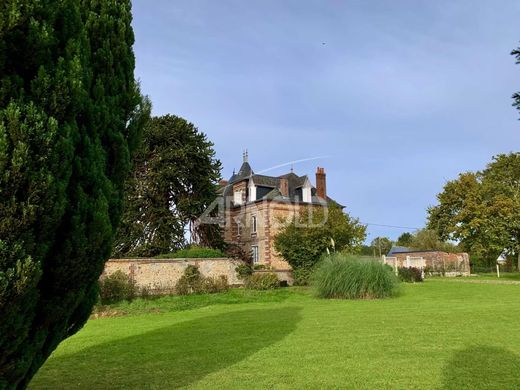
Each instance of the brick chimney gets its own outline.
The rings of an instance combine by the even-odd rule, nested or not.
[[[280,192],[283,197],[288,197],[289,195],[289,190],[288,179],[286,178],[280,178],[280,184],[279,188]]]
[[[326,176],[324,168],[318,167],[316,173],[316,193],[319,198],[326,199],[327,195],[326,190]]]

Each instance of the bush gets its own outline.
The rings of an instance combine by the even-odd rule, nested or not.
[[[244,263],[239,265],[235,268],[238,278],[244,280],[251,276],[253,272],[252,267],[247,264]]]
[[[137,292],[137,288],[134,281],[127,275],[119,270],[107,276],[103,277],[99,282],[100,292],[99,296],[100,298],[100,303],[104,305],[119,302],[125,300],[132,301],[135,297]]]
[[[399,282],[397,278],[389,269],[379,262],[368,260],[361,260],[352,256],[346,256],[342,254],[334,254],[330,256],[325,256],[317,267],[316,271],[313,276],[313,283],[316,289],[317,295],[323,298],[366,299],[384,298],[393,295],[396,291]]]
[[[297,286],[306,286],[310,284],[311,278],[313,273],[312,269],[306,268],[301,268],[293,270],[293,275],[294,285]]]
[[[175,288],[176,293],[180,295],[185,295],[193,293],[199,292],[201,288],[201,280],[202,278],[199,271],[197,267],[192,265],[188,265],[184,271],[183,275],[181,277],[177,282]]]
[[[197,246],[190,246],[190,247],[183,249],[177,251],[172,253],[164,254],[156,256],[156,258],[221,258],[227,256],[223,252],[217,249],[208,248]]]
[[[249,289],[262,290],[266,290],[273,289],[279,287],[280,283],[277,276],[273,273],[265,272],[258,272],[253,274],[247,278],[245,283],[245,287]]]
[[[202,277],[197,267],[192,265],[188,265],[180,279],[176,282],[175,290],[178,295],[182,295],[206,293],[214,293],[226,291],[229,289],[228,281],[226,276],[222,275],[219,277]]]
[[[406,267],[401,268],[398,268],[398,275],[400,280],[406,282],[422,282],[423,280],[422,270],[418,268],[414,267]]]
[[[215,293],[227,291],[229,288],[227,277],[223,275],[217,277],[206,277],[202,278],[200,285],[200,293]]]

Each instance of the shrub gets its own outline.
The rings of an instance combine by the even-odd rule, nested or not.
[[[253,271],[251,267],[247,264],[244,263],[239,265],[235,268],[235,270],[239,279],[245,280],[246,279],[250,276],[252,275]]]
[[[423,280],[422,270],[418,268],[414,267],[404,267],[398,269],[398,275],[400,280],[406,282],[422,282]]]
[[[306,286],[310,284],[310,281],[312,276],[313,270],[308,268],[301,268],[293,270],[293,275],[294,285],[297,286]]]
[[[279,287],[280,283],[277,276],[273,273],[265,272],[258,272],[253,274],[247,278],[245,283],[245,287],[249,289],[262,290],[266,290],[273,289]]]
[[[325,298],[364,299],[384,298],[393,295],[396,291],[399,282],[396,276],[389,269],[379,262],[368,260],[361,260],[355,257],[338,254],[334,254],[330,256],[325,256],[318,266],[313,276],[313,282],[318,296]]]
[[[205,293],[214,293],[226,291],[229,289],[228,281],[226,276],[222,275],[218,277],[202,277],[197,267],[192,265],[188,265],[180,279],[176,282],[175,290],[178,295],[183,295]]]
[[[177,294],[182,295],[186,295],[191,293],[195,293],[200,291],[201,277],[200,273],[197,267],[192,265],[188,265],[184,271],[183,275],[181,277],[177,282],[175,288]]]
[[[217,277],[206,277],[202,278],[200,285],[200,293],[215,293],[227,291],[229,288],[227,277],[223,275]]]
[[[177,251],[172,253],[164,254],[156,256],[156,258],[221,258],[227,256],[223,252],[217,249],[208,248],[197,246],[190,246],[190,247],[183,249]]]
[[[131,301],[136,296],[137,290],[135,283],[130,277],[121,271],[119,270],[105,277],[104,277],[99,281],[100,293],[100,302],[104,305],[114,303],[125,300]]]

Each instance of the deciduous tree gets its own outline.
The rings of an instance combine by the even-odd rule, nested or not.
[[[520,255],[520,152],[503,154],[494,157],[492,162],[482,171],[474,173],[470,172],[459,175],[458,179],[448,182],[441,193],[437,196],[439,204],[429,209],[429,227],[435,230],[441,238],[459,241],[473,255],[490,259],[492,262],[506,248],[510,254]]]
[[[360,248],[366,236],[366,226],[360,224],[358,220],[346,213],[336,204],[331,202],[326,210],[322,208],[303,208],[295,218],[289,221],[275,237],[275,248],[293,268],[311,268],[327,250],[346,251],[354,252]]]

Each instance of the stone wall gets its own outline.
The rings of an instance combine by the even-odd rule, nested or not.
[[[425,261],[427,269],[435,273],[444,272],[446,276],[454,276],[459,275],[470,276],[469,254],[465,253],[451,253],[440,251],[415,251],[411,252],[394,253],[392,257],[397,258],[398,267],[406,267],[406,258],[409,257],[413,258],[422,257]]]
[[[202,276],[207,277],[218,277],[222,275],[226,276],[230,285],[240,285],[244,283],[237,276],[235,270],[240,261],[227,258],[195,259],[168,259],[138,258],[136,259],[111,259],[105,264],[105,268],[102,276],[109,275],[119,270],[130,276],[136,283],[138,287],[145,287],[155,294],[160,294],[173,293],[175,285],[188,265],[192,265],[197,266]]]

